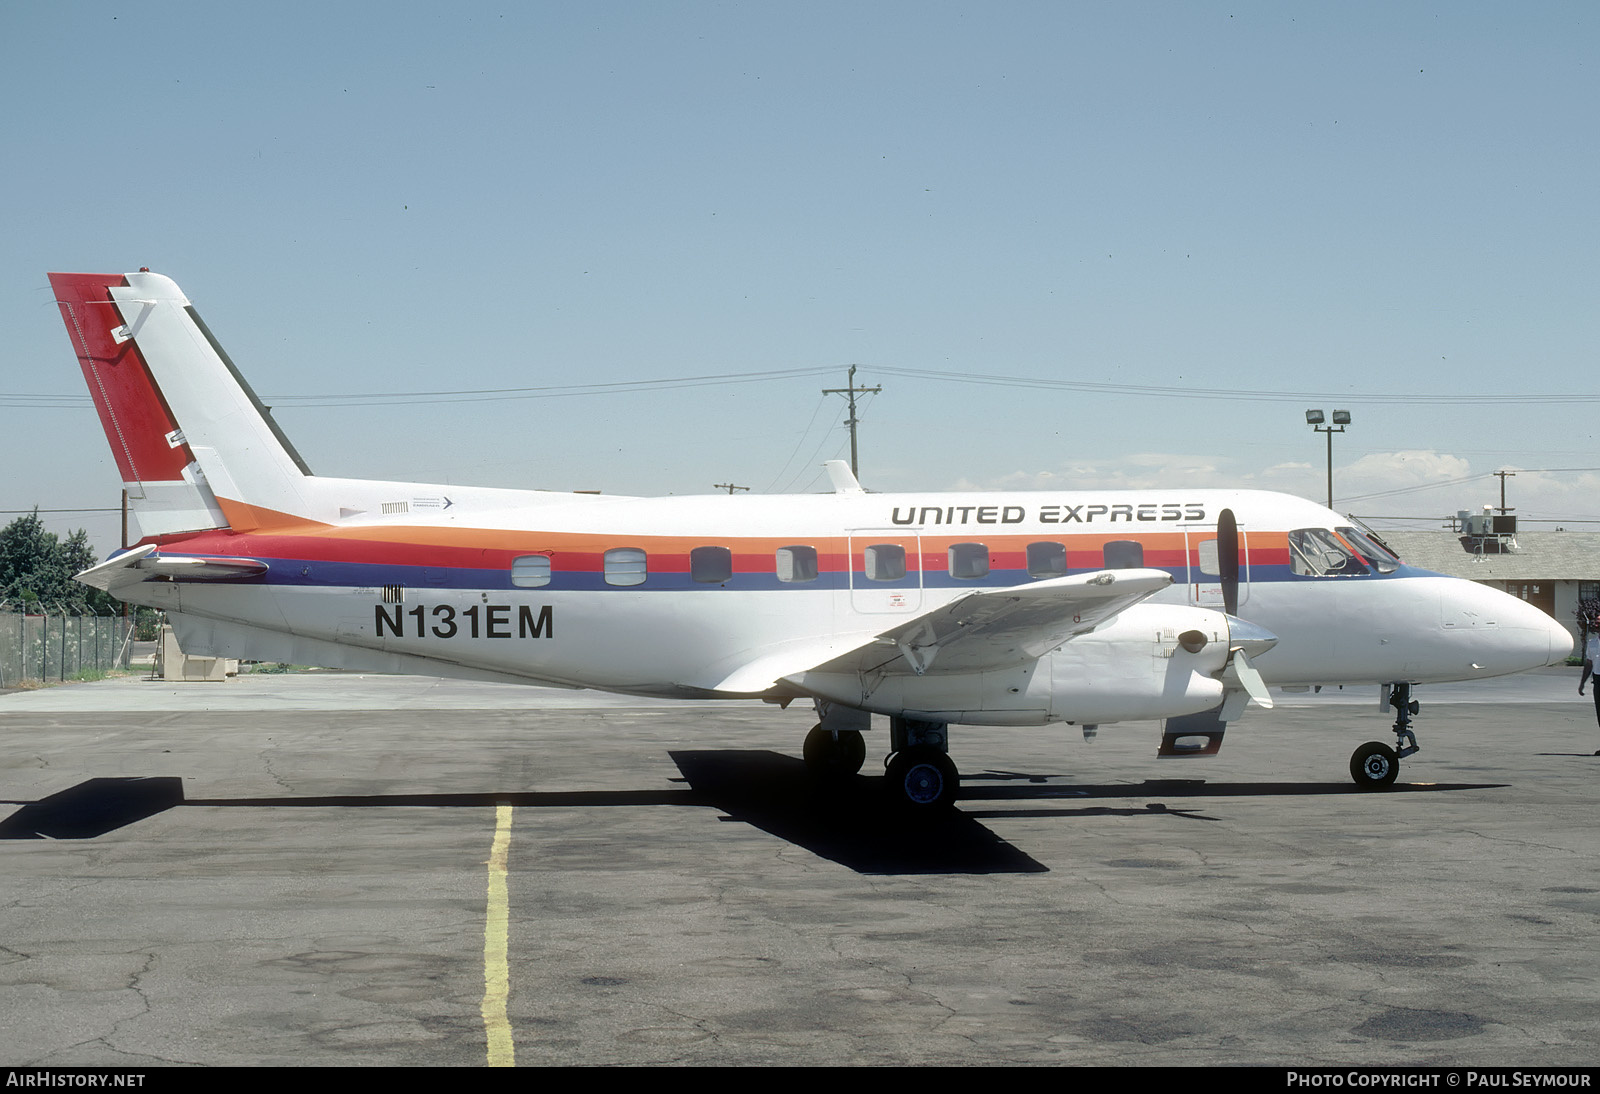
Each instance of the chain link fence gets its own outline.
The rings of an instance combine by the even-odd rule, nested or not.
[[[64,681],[77,678],[81,673],[128,667],[133,621],[116,614],[92,615],[22,610],[16,605],[0,604],[0,687],[16,687],[28,682]]]

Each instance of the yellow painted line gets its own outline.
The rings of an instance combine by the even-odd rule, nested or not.
[[[481,1009],[487,1037],[487,1065],[493,1067],[515,1067],[513,1036],[507,1014],[509,990],[508,950],[509,912],[507,890],[507,865],[513,806],[501,803],[497,808],[497,825],[488,868],[488,888],[484,940],[484,969],[485,989]]]

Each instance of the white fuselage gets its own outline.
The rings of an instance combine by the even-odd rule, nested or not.
[[[470,675],[661,696],[811,695],[887,712],[909,710],[980,722],[1114,721],[1202,708],[1218,700],[1209,690],[1141,682],[1166,670],[1181,618],[1220,620],[1221,590],[1214,563],[1217,513],[1231,507],[1241,528],[1239,616],[1278,635],[1279,643],[1253,661],[1267,683],[1277,686],[1462,680],[1521,671],[1562,659],[1571,647],[1567,631],[1537,609],[1496,589],[1401,566],[1332,576],[1295,572],[1286,538],[1295,528],[1334,529],[1348,523],[1330,510],[1281,494],[1214,491],[935,495],[842,494],[791,497],[599,498],[530,493],[505,506],[507,492],[457,492],[449,507],[422,520],[415,511],[241,536],[214,532],[163,546],[167,554],[236,554],[267,562],[265,578],[246,582],[146,583],[127,595],[177,612],[186,648],[231,655],[377,669]],[[1077,572],[1099,569],[1128,544],[1138,544],[1141,565],[1172,573],[1171,587],[1027,666],[1002,674],[902,675],[869,683],[829,679],[806,670],[870,641],[882,631],[968,594],[1036,580],[1038,563]],[[332,492],[435,495],[449,488],[323,480]],[[814,553],[815,574],[794,571],[793,548]],[[874,570],[873,551],[901,557],[904,569]],[[516,574],[516,559],[548,558],[532,576]],[[727,551],[726,573],[715,570],[717,548]]]

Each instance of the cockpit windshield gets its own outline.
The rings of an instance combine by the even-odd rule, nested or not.
[[[1361,560],[1331,530],[1318,528],[1292,530],[1288,535],[1292,573],[1302,576],[1325,577],[1361,576],[1370,573]]]
[[[1339,535],[1363,557],[1367,563],[1382,574],[1392,573],[1398,568],[1400,561],[1396,555],[1374,535],[1363,530],[1352,527],[1342,527],[1337,529]]]

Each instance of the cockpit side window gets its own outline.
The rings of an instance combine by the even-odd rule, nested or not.
[[[1318,528],[1293,530],[1288,534],[1292,572],[1299,576],[1328,577],[1361,576],[1370,573],[1362,561],[1330,530]]]
[[[1341,537],[1363,557],[1365,561],[1381,574],[1393,573],[1401,563],[1398,557],[1376,538],[1354,527],[1341,527],[1336,530]]]

